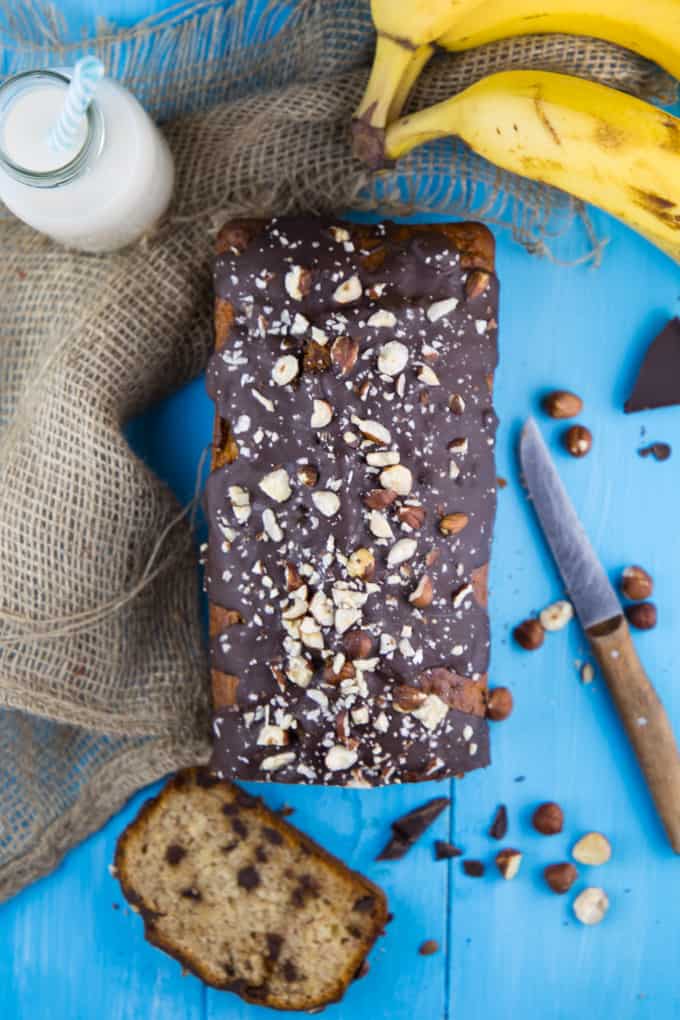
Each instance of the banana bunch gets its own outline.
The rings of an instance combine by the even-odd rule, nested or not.
[[[680,79],[680,0],[646,0],[642,5],[626,0],[413,0],[398,4],[391,0],[372,0],[371,10],[378,34],[372,73],[353,122],[354,152],[373,169],[436,137],[456,135],[493,164],[562,189],[613,214],[680,262],[680,119],[615,89],[570,76],[540,71],[510,71],[493,74],[446,101],[397,121],[411,88],[437,44],[455,52],[515,35],[555,32],[585,35],[609,40],[649,58]]]

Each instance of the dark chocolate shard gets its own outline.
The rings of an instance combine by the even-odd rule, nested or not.
[[[624,411],[628,413],[680,404],[680,318],[676,317],[670,321],[662,331],[652,342],[646,352],[632,392],[624,406]]]
[[[506,835],[508,830],[508,819],[506,806],[502,804],[498,806],[489,830],[489,836],[494,839],[499,840],[503,839]]]
[[[482,861],[473,859],[467,859],[462,862],[463,866],[463,870],[466,875],[470,877],[482,877],[485,871],[485,867]]]
[[[450,798],[440,797],[426,803],[395,820],[391,825],[394,834],[377,858],[379,860],[396,860],[404,856],[450,803]]]
[[[165,859],[167,863],[173,866],[177,865],[185,857],[187,852],[185,848],[178,844],[171,844],[167,846],[165,854]]]
[[[642,457],[645,458],[651,455],[658,461],[664,461],[670,458],[672,452],[672,448],[668,443],[662,442],[654,442],[646,447],[640,448],[637,453]]]
[[[463,850],[448,841],[438,840],[434,842],[435,852],[435,856],[436,860],[446,860],[462,856]]]

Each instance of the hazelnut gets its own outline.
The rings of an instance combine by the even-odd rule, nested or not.
[[[595,887],[588,887],[575,898],[573,905],[573,910],[576,917],[582,924],[593,925],[601,922],[609,909],[609,900],[603,889]]]
[[[513,879],[517,874],[521,865],[522,855],[520,851],[510,848],[504,848],[497,853],[495,859],[496,866],[504,879],[509,880]]]
[[[457,393],[452,393],[449,399],[449,408],[454,415],[462,415],[465,410],[465,402],[462,396]]]
[[[420,609],[428,607],[433,602],[433,587],[432,582],[429,576],[425,573],[420,579],[416,587],[409,597],[409,602],[415,607]]]
[[[572,604],[566,600],[560,600],[548,606],[539,613],[539,620],[544,630],[549,631],[557,631],[562,629],[573,618],[574,612]]]
[[[303,586],[303,581],[297,569],[294,564],[289,561],[285,565],[285,576],[286,588],[289,592],[294,591]]]
[[[370,656],[373,645],[373,640],[370,634],[362,630],[357,629],[348,631],[344,634],[342,642],[343,647],[347,655],[352,659],[364,659]]]
[[[592,447],[592,435],[589,429],[581,425],[573,425],[563,434],[563,442],[566,449],[573,457],[580,458],[588,454]]]
[[[319,472],[312,464],[304,464],[299,467],[297,471],[298,480],[303,484],[309,487],[313,487],[317,484],[319,477]]]
[[[451,536],[459,534],[466,527],[469,522],[469,516],[464,513],[458,512],[444,515],[440,520],[439,525],[439,529],[442,534],[446,536]]]
[[[355,669],[351,662],[345,661],[340,668],[338,672],[334,672],[332,664],[327,665],[324,669],[323,676],[324,683],[329,683],[335,685],[340,684],[343,680],[352,679],[355,675]]]
[[[490,278],[490,274],[486,271],[479,269],[473,269],[467,277],[465,284],[465,292],[467,300],[473,300],[482,295],[489,285]]]
[[[498,687],[490,690],[488,695],[487,706],[487,717],[493,721],[502,721],[509,717],[513,710],[513,697],[511,691],[505,687]]]
[[[542,402],[543,408],[546,414],[555,419],[566,419],[574,417],[580,413],[583,407],[583,402],[580,397],[570,391],[555,390],[545,396]]]
[[[622,593],[625,597],[633,601],[639,601],[647,599],[652,595],[653,589],[653,581],[650,575],[641,567],[637,565],[632,565],[624,569],[621,576],[620,585]]]
[[[439,951],[439,943],[433,939],[428,939],[421,944],[418,951],[420,955],[426,956],[434,954]]]
[[[425,701],[427,696],[425,692],[417,688],[412,687],[406,684],[395,685],[393,693],[393,707],[398,711],[405,713],[413,712],[422,706]]]
[[[421,506],[404,506],[398,512],[398,517],[401,523],[412,530],[417,530],[421,528],[425,519],[425,509]]]
[[[559,805],[554,802],[544,802],[536,808],[532,818],[532,823],[535,829],[540,833],[544,835],[554,835],[560,833],[563,828],[564,819],[563,812]]]
[[[359,345],[357,341],[348,336],[340,336],[333,343],[331,349],[331,357],[332,363],[336,366],[343,377],[349,374],[355,366],[357,360],[359,349]]]
[[[397,493],[393,490],[389,489],[373,489],[364,495],[364,505],[369,509],[384,509],[391,505],[397,497]]]
[[[306,373],[321,373],[327,370],[330,366],[331,360],[331,356],[326,346],[319,343],[315,340],[309,340],[305,346],[303,356],[303,368]]]
[[[564,814],[561,807],[553,801],[546,801],[542,804],[539,804],[533,814],[531,821],[534,828],[543,835],[557,835],[558,832],[562,832],[562,828],[564,824]]]
[[[637,629],[644,630],[648,630],[654,628],[657,622],[657,610],[655,604],[651,602],[640,602],[625,607],[625,614],[630,624]]]
[[[370,580],[373,576],[375,571],[375,558],[373,553],[370,549],[361,547],[357,549],[349,556],[347,566],[347,571],[350,577],[366,579]]]
[[[601,865],[609,861],[612,852],[610,843],[604,835],[598,832],[589,832],[578,840],[572,850],[572,857],[578,862],[586,865],[595,866]]]
[[[513,635],[517,643],[526,650],[536,650],[543,644],[544,638],[544,631],[542,626],[538,619],[533,618],[529,618],[513,629]]]
[[[544,877],[546,882],[552,891],[558,894],[563,894],[569,891],[569,890],[578,877],[577,869],[570,862],[562,862],[547,866],[544,870]]]

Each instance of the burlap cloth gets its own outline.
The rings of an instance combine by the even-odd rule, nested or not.
[[[580,223],[583,258],[594,257],[599,249],[579,206],[563,195],[499,172],[451,142],[430,146],[403,160],[395,170],[372,182],[349,153],[347,125],[366,80],[373,39],[367,0],[300,0],[289,17],[285,0],[259,6],[257,24],[252,3],[214,1],[181,5],[128,31],[102,26],[96,39],[76,45],[61,44],[63,28],[50,10],[10,0],[0,5],[1,75],[33,67],[69,65],[85,51],[96,52],[166,126],[179,171],[173,215],[158,234],[126,253],[100,257],[67,253],[4,214],[0,222],[0,899],[54,868],[66,850],[102,825],[135,790],[171,770],[206,756],[208,749],[208,672],[199,606],[197,556],[189,522],[173,495],[131,451],[120,431],[125,421],[203,370],[212,343],[210,249],[212,231],[227,215],[355,207],[394,212],[429,210],[507,225],[526,247],[547,253],[556,236]],[[418,86],[412,106],[429,105],[497,68],[540,66],[589,76],[641,95],[671,100],[674,84],[658,69],[607,44],[563,37],[520,39],[433,61]]]

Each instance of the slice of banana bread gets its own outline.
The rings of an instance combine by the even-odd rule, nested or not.
[[[334,857],[243,790],[200,769],[188,769],[171,780],[156,799],[148,800],[118,841],[114,865],[126,899],[143,915],[146,939],[174,957],[209,985],[236,993],[248,1001],[284,1010],[313,1010],[340,999],[387,921],[387,901],[381,889]]]

